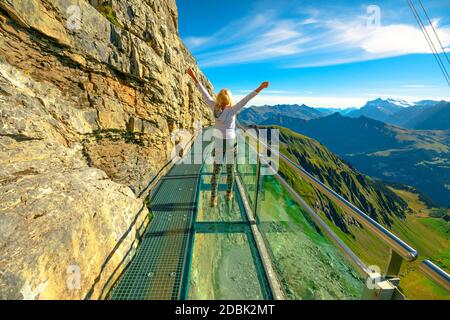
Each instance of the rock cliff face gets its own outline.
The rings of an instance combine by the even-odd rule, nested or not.
[[[148,211],[138,194],[169,159],[174,142],[170,137],[177,128],[192,131],[211,122],[211,116],[202,103],[200,95],[183,72],[196,63],[179,38],[177,27],[177,11],[175,0],[112,0],[108,1],[62,0],[0,0],[0,299],[75,299],[104,297],[106,284],[111,284],[136,244],[136,239],[148,221]],[[210,85],[197,68],[204,83],[211,89]]]

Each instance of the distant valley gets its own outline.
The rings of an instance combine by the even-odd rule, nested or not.
[[[448,112],[450,106],[448,102],[423,102],[419,105],[405,107],[386,100],[378,99],[368,103],[363,109],[352,110],[344,117],[341,112],[332,114],[329,109],[320,109],[310,108],[304,105],[298,106],[253,107],[246,110],[240,115],[240,121],[247,124],[268,125],[275,125],[285,127],[319,141],[363,173],[388,182],[405,184],[415,187],[429,197],[429,201],[437,205],[446,207],[450,206],[450,130],[413,130],[400,128],[371,118],[365,115],[356,117],[356,112],[364,113],[369,109],[373,109],[381,101],[387,102],[384,108],[384,113],[394,115],[398,112],[409,113],[408,117],[401,117],[404,122],[407,118],[409,123],[415,122],[418,126],[423,126],[427,123],[441,127],[450,117],[443,118],[441,122],[430,119],[436,115]],[[424,116],[416,116],[424,112],[430,116],[429,120]],[[426,112],[426,106],[430,107],[432,111]]]
[[[306,169],[313,175],[360,208],[369,215],[417,248],[421,254],[422,258],[430,258],[438,263],[440,267],[448,270],[449,266],[448,249],[450,228],[448,210],[440,210],[436,208],[431,208],[424,203],[414,189],[402,186],[391,186],[361,174],[342,160],[321,144],[312,139],[284,128],[280,128],[280,149],[283,154]],[[364,262],[378,265],[382,265],[389,259],[389,252],[386,247],[361,225],[357,223],[336,205],[305,182],[288,166],[280,162],[280,173],[295,189],[314,210],[324,218],[328,225]],[[433,299],[445,297],[444,293],[434,286],[427,286],[417,274],[416,265],[403,270],[402,275],[402,288],[412,299],[431,293],[428,297]]]
[[[436,101],[426,100],[417,102],[412,104],[405,101],[389,99],[387,100],[378,99],[368,102],[363,108],[351,111],[347,115],[355,118],[363,116],[401,127],[410,129],[425,130],[445,130],[450,129],[450,102],[442,101]]]

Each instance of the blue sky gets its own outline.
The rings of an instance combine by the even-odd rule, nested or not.
[[[359,1],[331,1],[269,0],[177,0],[179,11],[179,30],[184,42],[196,58],[201,68],[214,85],[216,91],[225,88],[230,88],[237,100],[266,80],[271,81],[271,87],[255,99],[254,104],[301,103],[317,107],[360,107],[368,100],[391,97],[415,101],[426,99],[450,99],[450,90],[408,5],[407,0],[396,0],[369,2]],[[450,50],[450,0],[422,0],[444,47]],[[450,65],[442,53],[441,58],[450,74]],[[418,0],[414,0],[418,10],[422,10]],[[433,37],[434,45],[439,46],[438,40]],[[428,25],[428,31],[433,35],[432,28]]]

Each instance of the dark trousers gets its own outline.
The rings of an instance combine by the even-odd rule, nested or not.
[[[217,181],[222,168],[224,164],[226,165],[227,181],[227,192],[231,193],[234,183],[234,161],[236,157],[237,147],[235,140],[231,142],[229,141],[223,140],[223,144],[222,149],[214,148],[213,153],[214,161],[213,170],[213,174],[211,180],[211,197],[214,198],[217,196],[218,186]],[[216,152],[220,152],[223,158],[219,159],[216,156]],[[220,142],[217,143],[221,144]]]

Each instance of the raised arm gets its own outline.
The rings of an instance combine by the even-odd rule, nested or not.
[[[215,106],[215,102],[214,100],[209,93],[199,81],[191,67],[187,70],[187,74],[189,74],[193,80],[196,86],[202,94],[205,101],[209,107],[210,107],[213,111]]]
[[[245,107],[251,99],[252,99],[264,89],[268,87],[269,86],[269,82],[263,82],[259,87],[241,100],[232,108],[232,112],[235,114],[239,113],[243,107]]]

